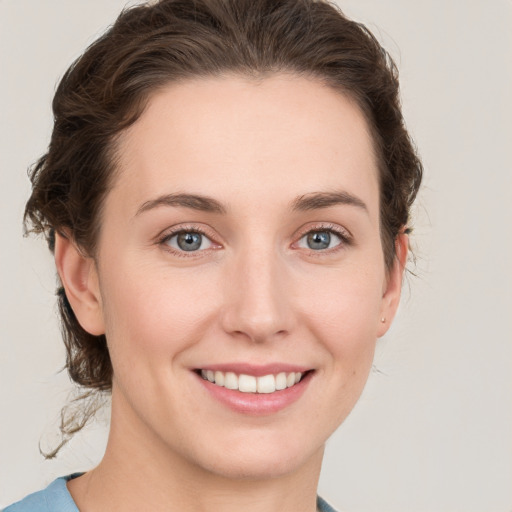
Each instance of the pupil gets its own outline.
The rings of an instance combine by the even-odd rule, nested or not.
[[[201,234],[197,233],[182,233],[178,235],[177,243],[181,250],[188,251],[193,251],[199,249],[201,245]]]
[[[316,250],[325,249],[329,247],[331,235],[327,232],[315,232],[309,234],[307,238],[309,248]]]

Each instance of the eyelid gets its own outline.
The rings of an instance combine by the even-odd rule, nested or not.
[[[347,246],[353,245],[353,236],[346,228],[332,223],[320,223],[318,224],[309,224],[300,228],[294,238],[296,239],[293,245],[294,247],[305,236],[313,232],[320,232],[325,231],[333,233],[341,239],[341,243],[334,247],[322,250],[317,250],[309,249],[309,252],[317,256],[324,254],[335,252]]]
[[[223,245],[216,241],[218,234],[206,226],[191,223],[189,224],[180,224],[163,230],[155,239],[155,243],[162,246],[165,246],[164,250],[178,256],[187,257],[196,257],[207,252],[221,248]],[[339,225],[327,222],[309,223],[298,229],[293,237],[295,241],[292,245],[292,248],[305,249],[296,246],[299,241],[305,236],[312,232],[325,231],[333,233],[340,238],[341,242],[334,247],[322,250],[304,249],[311,254],[317,256],[333,253],[346,247],[354,244],[353,237],[349,230]],[[188,251],[177,250],[166,244],[169,239],[182,232],[191,232],[198,233],[206,237],[212,243],[213,247],[196,251]]]
[[[206,252],[220,248],[221,244],[216,241],[217,236],[214,232],[206,227],[190,223],[192,224],[182,224],[170,227],[161,232],[156,238],[154,242],[158,245],[163,246],[164,250],[178,256],[189,257],[194,257]],[[178,250],[165,243],[173,237],[184,232],[198,233],[207,238],[211,242],[212,247],[200,250],[187,252],[187,251]]]

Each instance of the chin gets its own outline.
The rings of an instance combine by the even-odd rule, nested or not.
[[[299,471],[305,465],[317,459],[319,466],[322,459],[324,448],[323,444],[319,447],[311,447],[309,451],[305,451],[305,446],[303,442],[296,446],[286,446],[285,442],[277,446],[270,443],[264,445],[248,441],[247,445],[239,449],[232,445],[223,445],[228,447],[221,453],[210,454],[207,459],[203,453],[202,461],[196,459],[195,463],[203,467],[207,472],[215,474],[223,478],[238,480],[260,480],[281,478]]]

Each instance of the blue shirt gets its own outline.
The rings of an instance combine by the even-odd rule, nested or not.
[[[5,508],[3,512],[80,512],[77,507],[66,486],[67,481],[79,476],[82,473],[75,474],[59,478],[55,480],[45,489],[29,495],[20,501]]]
[[[82,474],[78,473],[71,475],[59,478],[55,480],[45,489],[29,495],[20,501],[5,508],[3,512],[80,512],[67,489],[66,482]],[[317,507],[320,512],[337,512],[329,505],[322,498],[317,497]]]

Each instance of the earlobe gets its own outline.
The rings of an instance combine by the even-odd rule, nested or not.
[[[68,300],[78,321],[84,330],[93,335],[100,335],[105,333],[100,291],[96,266],[93,258],[85,256],[76,246],[72,239],[56,233],[54,254],[57,270]]]
[[[386,285],[382,299],[380,320],[378,330],[378,337],[383,336],[388,330],[397,311],[400,300],[403,275],[407,261],[408,249],[408,235],[404,233],[400,233],[395,242],[395,257],[392,268],[389,271],[386,281]]]

